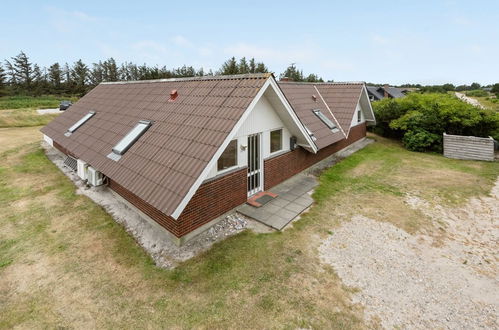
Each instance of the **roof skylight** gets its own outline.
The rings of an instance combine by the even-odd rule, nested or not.
[[[140,120],[133,129],[118,142],[114,147],[111,152],[107,157],[116,161],[119,160],[124,153],[143,135],[152,124],[152,122],[147,120]]]
[[[69,136],[73,133],[81,126],[93,116],[95,115],[95,112],[93,111],[89,111],[89,113],[87,114],[73,125],[69,128],[65,134],[65,136]]]
[[[312,110],[317,117],[332,131],[335,132],[339,131],[339,130],[335,124],[320,111],[322,110],[317,109],[313,109],[315,110]]]

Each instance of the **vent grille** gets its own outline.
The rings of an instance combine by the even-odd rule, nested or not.
[[[77,160],[74,158],[68,155],[64,161],[64,165],[65,165],[70,168],[74,171],[77,171]]]

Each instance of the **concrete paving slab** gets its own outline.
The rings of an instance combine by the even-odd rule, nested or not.
[[[284,210],[287,210],[293,212],[300,213],[307,207],[305,206],[294,203],[290,203],[284,207]]]
[[[290,201],[283,199],[279,197],[273,200],[273,201],[269,203],[269,205],[273,205],[281,207],[283,207],[290,203]]]

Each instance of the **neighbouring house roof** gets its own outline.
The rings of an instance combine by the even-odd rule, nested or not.
[[[363,93],[367,96],[363,82],[327,83],[312,83],[292,82],[287,81],[278,83],[289,102],[304,125],[313,133],[317,140],[315,142],[318,148],[321,149],[329,145],[347,137],[349,132],[353,116]],[[338,124],[340,131],[336,132],[332,132],[328,127],[324,125],[318,117],[313,114],[312,109],[319,109],[331,120]],[[372,112],[368,98],[364,102],[366,108]],[[367,120],[374,120],[374,116],[370,117],[366,116]]]
[[[375,100],[380,100],[384,98],[384,94],[385,90],[383,86],[366,86],[369,93],[370,94],[374,96]],[[387,92],[391,98],[400,98],[405,96],[405,92],[408,90],[404,88],[390,87],[387,88]]]
[[[43,133],[78,157],[87,162],[107,176],[154,207],[168,215],[172,215],[227,137],[262,87],[269,78],[269,74],[210,77],[119,83],[102,83],[89,92],[68,110],[59,116],[42,129]],[[113,148],[139,121],[144,119],[153,121],[152,125],[117,162],[107,157]],[[68,137],[63,133],[90,111],[95,111],[95,115]],[[176,90],[179,96],[172,102],[168,102],[171,90]]]

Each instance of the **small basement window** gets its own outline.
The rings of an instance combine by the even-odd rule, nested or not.
[[[112,150],[112,151],[108,156],[108,158],[118,161],[124,153],[143,135],[152,124],[152,122],[147,120],[140,120],[133,129],[118,142]]]
[[[218,171],[220,171],[233,167],[237,165],[237,140],[232,140],[228,145],[218,160],[217,167]]]
[[[280,130],[275,130],[270,132],[270,152],[273,153],[282,150],[282,129],[278,129]]]
[[[314,109],[316,110],[312,110],[317,117],[332,131],[335,132],[339,131],[336,125],[328,118],[318,109]]]
[[[69,128],[65,134],[65,136],[69,136],[73,133],[86,122],[93,116],[95,115],[95,112],[93,111],[89,111],[89,113],[87,114],[73,125]]]

